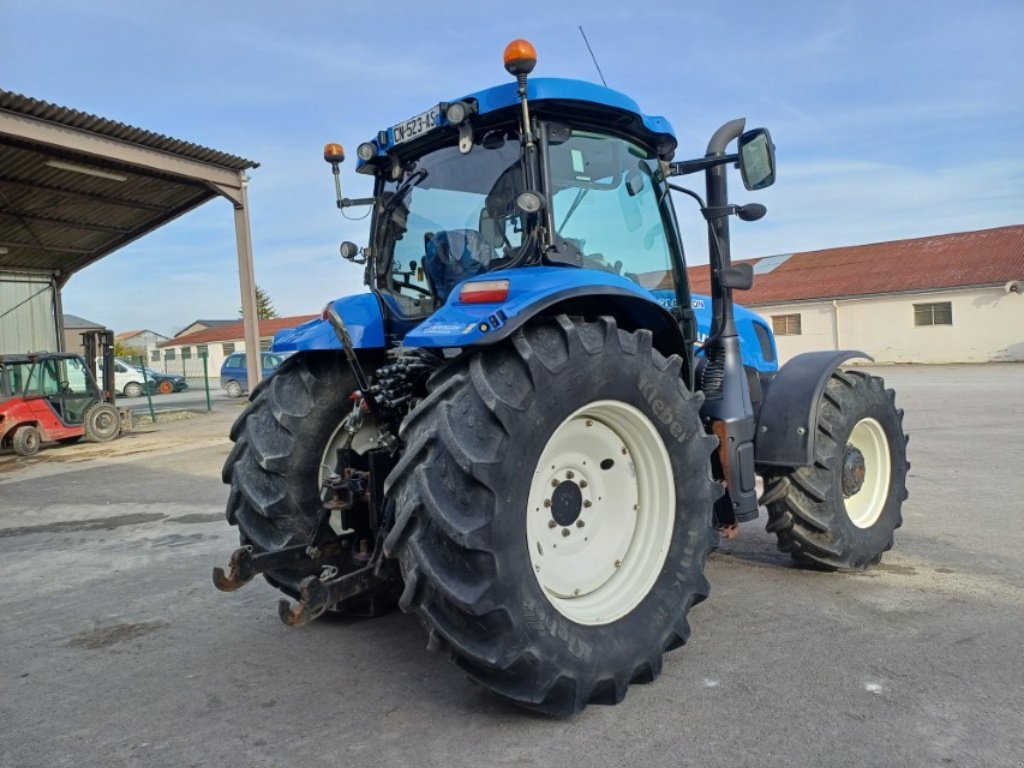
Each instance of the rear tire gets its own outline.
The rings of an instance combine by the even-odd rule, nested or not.
[[[274,376],[264,380],[255,390],[250,403],[236,420],[229,434],[234,446],[225,463],[221,479],[231,487],[225,516],[230,524],[238,526],[242,545],[251,545],[259,553],[310,542],[321,506],[320,493],[323,466],[330,463],[327,471],[334,470],[334,457],[329,449],[339,438],[338,427],[352,408],[351,394],[358,386],[346,360],[338,353],[309,353],[290,356]],[[394,603],[394,596],[375,594],[369,597],[357,597],[333,607],[335,612],[359,615],[381,613]],[[299,583],[311,570],[293,569],[266,572],[267,581],[290,596],[297,597]]]
[[[716,440],[704,434],[698,415],[702,398],[684,387],[679,357],[667,359],[652,349],[650,331],[620,332],[611,318],[588,324],[563,317],[515,333],[510,342],[467,355],[438,372],[430,382],[430,395],[407,417],[401,432],[408,449],[387,480],[386,491],[396,504],[396,522],[385,543],[385,552],[400,559],[406,586],[399,606],[415,613],[430,632],[430,646],[447,649],[453,662],[477,682],[518,705],[559,716],[579,712],[589,703],[615,704],[622,700],[630,683],[650,682],[660,674],[663,652],[683,645],[689,634],[686,611],[708,595],[704,559],[717,538],[711,524],[713,500],[722,491],[711,478],[710,455]]]
[[[158,385],[158,391],[162,394],[171,394],[174,390],[174,386],[172,382],[168,380],[161,380]]]
[[[790,553],[797,562],[828,570],[862,570],[881,561],[882,553],[892,548],[894,531],[902,524],[901,503],[907,498],[906,477],[910,465],[906,460],[906,437],[902,429],[903,411],[895,407],[895,393],[879,378],[857,370],[835,370],[827,383],[819,403],[814,464],[767,478],[762,503],[768,507],[769,519],[766,530],[777,534],[779,550]]]
[[[98,402],[90,406],[84,414],[84,427],[86,439],[96,442],[107,442],[116,438],[120,432],[120,416],[115,407],[108,403]]]
[[[15,432],[12,439],[12,446],[14,451],[19,455],[28,457],[34,455],[39,452],[42,441],[42,437],[41,433],[37,427],[31,425],[27,425],[18,428]]]
[[[241,385],[236,381],[233,380],[228,382],[225,388],[226,392],[230,397],[235,398],[240,397],[243,393]]]

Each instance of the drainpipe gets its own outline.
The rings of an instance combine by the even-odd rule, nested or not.
[[[832,300],[832,303],[834,311],[834,350],[840,350],[840,328],[839,321],[838,304],[837,300]]]

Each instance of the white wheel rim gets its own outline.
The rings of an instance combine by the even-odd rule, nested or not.
[[[869,528],[879,519],[887,499],[889,488],[891,471],[888,441],[881,423],[872,418],[864,418],[855,425],[848,440],[848,446],[855,448],[863,455],[865,472],[863,483],[857,492],[844,499],[845,508],[848,516],[854,525],[863,529]]]
[[[549,602],[564,616],[582,625],[600,625],[611,623],[631,612],[651,590],[665,562],[675,521],[675,482],[668,452],[653,423],[638,409],[621,401],[603,400],[588,404],[568,417],[551,433],[533,474],[527,509],[527,542],[532,570]],[[578,517],[571,521],[564,510],[579,508]],[[567,498],[574,502],[568,508],[563,503]]]

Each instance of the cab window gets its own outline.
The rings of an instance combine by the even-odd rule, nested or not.
[[[674,289],[666,212],[662,198],[663,184],[657,159],[643,147],[619,138],[594,132],[573,130],[568,140],[550,147],[548,158],[551,182],[553,224],[556,235],[581,251],[584,266],[619,273],[650,291]]]

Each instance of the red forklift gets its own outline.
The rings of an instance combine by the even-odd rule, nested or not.
[[[119,435],[121,426],[120,415],[114,404],[112,381],[113,369],[112,334],[108,332],[100,339],[94,334],[84,334],[87,352],[85,359],[77,354],[48,352],[0,355],[0,447],[12,447],[18,455],[29,456],[36,454],[44,442],[75,443],[84,437],[97,442],[111,441]],[[95,374],[85,360],[94,359],[97,346],[102,346],[104,366],[102,391],[97,385]]]

